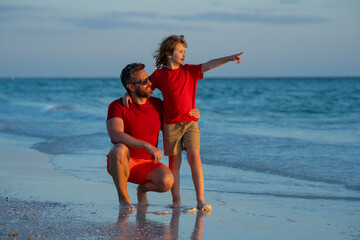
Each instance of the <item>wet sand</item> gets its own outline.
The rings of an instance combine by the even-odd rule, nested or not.
[[[0,134],[0,239],[7,239],[72,239],[241,239],[360,239],[360,203],[356,200],[309,199],[290,196],[278,196],[206,191],[206,200],[212,204],[213,210],[209,216],[201,213],[185,213],[181,210],[195,207],[195,195],[193,189],[181,188],[183,208],[174,211],[168,207],[171,201],[171,193],[149,193],[148,197],[151,205],[147,207],[136,207],[134,212],[121,212],[118,205],[115,187],[110,184],[82,180],[65,174],[53,168],[50,162],[52,156],[29,149],[35,140],[12,138]],[[132,204],[136,202],[136,185],[128,184],[128,190]],[[166,211],[170,214],[155,214],[159,211]]]

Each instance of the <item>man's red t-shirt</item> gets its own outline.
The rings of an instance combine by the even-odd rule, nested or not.
[[[114,118],[121,118],[124,122],[124,132],[133,137],[137,139],[145,141],[157,147],[158,143],[158,136],[161,129],[161,124],[162,120],[161,116],[162,102],[159,98],[149,97],[145,104],[140,105],[135,103],[130,103],[129,108],[123,106],[122,102],[122,98],[116,100],[112,102],[109,106],[108,111],[107,120]],[[129,147],[131,157],[139,159],[154,159],[154,157],[144,149],[137,148],[133,148]]]
[[[186,122],[195,121],[199,120],[189,114],[190,110],[195,108],[196,92],[198,80],[203,78],[203,74],[201,72],[201,65],[187,65],[182,65],[177,69],[169,69],[165,67],[154,71],[150,78],[153,89],[158,88],[162,92],[163,98],[163,116],[164,123],[168,124]]]

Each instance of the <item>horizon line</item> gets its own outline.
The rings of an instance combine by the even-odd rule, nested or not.
[[[205,77],[202,79],[224,78],[222,79],[241,78],[360,78],[360,75],[303,75],[305,76],[297,75],[290,75],[286,76],[213,76]],[[103,79],[105,78],[110,79],[119,78],[120,80],[120,77],[110,76],[0,76],[0,79],[8,79],[12,80],[19,79],[34,79],[32,78],[45,79],[47,78],[52,79],[60,79],[62,78],[67,79],[65,78],[72,79],[86,79],[84,78],[93,79],[101,78]]]

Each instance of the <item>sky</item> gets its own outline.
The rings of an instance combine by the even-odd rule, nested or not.
[[[95,0],[64,0],[60,1],[48,0],[0,0],[0,77],[118,77],[121,71],[128,63],[143,62],[149,75],[155,70],[154,52],[163,38],[171,34],[184,35],[188,44],[185,63],[200,64],[212,59],[243,52],[241,65],[231,62],[205,73],[205,77],[247,77],[360,76],[360,0],[194,0],[171,1],[157,0]]]

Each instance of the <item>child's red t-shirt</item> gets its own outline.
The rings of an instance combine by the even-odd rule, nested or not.
[[[177,69],[169,69],[165,67],[154,71],[150,78],[153,89],[158,88],[162,92],[163,98],[163,107],[162,114],[164,123],[168,124],[186,122],[195,121],[199,120],[189,114],[190,110],[195,108],[196,94],[198,80],[203,78],[203,74],[201,72],[201,64],[197,65],[190,65],[186,64],[181,66]]]

